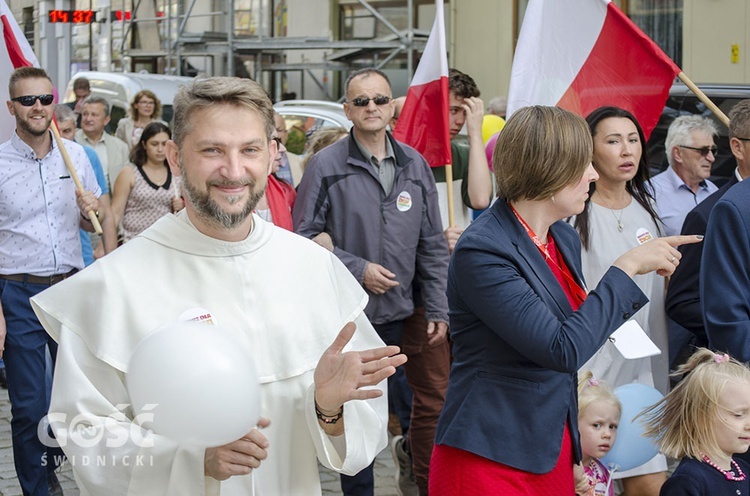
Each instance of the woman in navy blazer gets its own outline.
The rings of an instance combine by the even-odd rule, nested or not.
[[[430,473],[430,495],[570,495],[588,488],[584,475],[574,477],[574,466],[581,458],[577,421],[577,371],[617,328],[648,301],[631,277],[654,270],[663,275],[671,274],[680,259],[676,245],[700,240],[693,236],[654,239],[622,255],[587,296],[581,272],[580,240],[574,229],[561,220],[583,211],[590,183],[598,177],[591,164],[592,140],[585,120],[560,108],[535,106],[519,109],[511,118],[497,140],[493,161],[499,199],[492,207],[469,226],[457,243],[449,269],[448,292],[454,358],[446,401],[439,421]]]

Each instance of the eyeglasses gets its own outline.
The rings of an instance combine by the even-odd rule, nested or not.
[[[735,138],[742,141],[746,141],[750,142],[750,138],[745,138],[734,136],[733,137]]]
[[[142,101],[144,100],[140,101],[139,100],[138,104],[149,106],[154,106],[155,104],[155,102],[153,101]]]
[[[379,96],[372,98],[364,98],[360,97],[356,98],[347,103],[350,103],[357,107],[364,107],[368,106],[371,100],[378,106],[387,104],[391,101],[391,97],[385,96]]]
[[[43,95],[28,95],[12,98],[11,97],[11,101],[19,102],[23,106],[28,107],[32,107],[38,99],[43,106],[47,106],[52,104],[54,99],[54,95],[50,94],[45,94]]]
[[[280,137],[272,137],[271,139],[277,143],[277,146],[282,146],[282,141]]]
[[[677,145],[681,148],[685,148],[699,152],[702,157],[706,157],[709,152],[715,155],[717,154],[718,148],[715,146],[710,147],[708,146],[698,148],[689,146]]]

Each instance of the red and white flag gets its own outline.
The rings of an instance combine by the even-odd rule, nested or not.
[[[598,107],[609,105],[624,108],[634,114],[648,137],[658,121],[670,88],[680,68],[610,0],[530,0],[526,11],[513,62],[509,94],[508,115],[522,107],[536,104],[558,106],[585,116]]]
[[[5,102],[9,100],[8,85],[9,78],[14,69],[23,66],[39,66],[38,61],[32,49],[14,17],[5,0],[0,0],[0,16],[2,35],[0,42],[0,103],[2,107],[0,111],[0,143],[10,139],[15,129],[15,120],[8,112]]]
[[[425,158],[432,168],[452,163],[449,126],[449,102],[448,69],[444,17],[443,0],[436,0],[436,17],[424,51],[409,88],[406,99],[393,134],[396,139],[417,149]]]

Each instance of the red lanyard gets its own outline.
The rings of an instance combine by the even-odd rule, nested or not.
[[[513,206],[509,203],[511,209],[518,220],[524,228],[527,234],[537,247],[549,265],[554,265],[562,276],[565,283],[569,290],[569,292],[576,301],[577,305],[571,303],[575,310],[586,298],[587,294],[573,278],[567,266],[563,263],[563,267],[554,259],[559,257],[559,249],[557,252],[557,257],[550,256],[548,245],[541,242],[539,238],[530,226],[524,220]],[[562,281],[558,281],[562,286]]]
[[[509,205],[511,209],[518,220],[524,228],[527,234],[545,258],[547,260],[551,260],[551,258],[547,246],[548,245],[541,242],[538,236],[520,215],[510,202]]]

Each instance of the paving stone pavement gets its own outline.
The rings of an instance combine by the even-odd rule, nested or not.
[[[22,492],[17,479],[13,463],[13,459],[10,422],[11,418],[10,403],[8,397],[7,389],[0,389],[0,496],[22,496]],[[66,464],[60,470],[58,474],[58,478],[66,496],[78,496],[80,494],[75,482],[70,465]]]
[[[22,496],[22,492],[17,480],[13,460],[10,426],[11,413],[7,390],[0,388],[0,496]],[[389,450],[385,449],[376,459],[375,466],[375,496],[396,496],[394,463]],[[342,495],[340,488],[338,475],[320,466],[320,475],[324,496],[338,496]],[[75,482],[70,464],[66,462],[58,473],[58,478],[66,496],[79,496],[80,493]]]
[[[376,457],[374,468],[375,476],[375,496],[397,496],[398,494],[395,485],[395,464],[388,447]],[[340,487],[339,476],[320,465],[320,477],[324,496],[341,496],[342,494]]]

